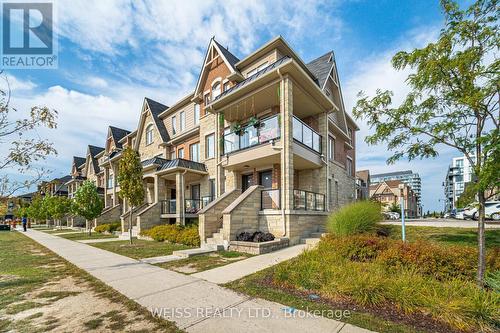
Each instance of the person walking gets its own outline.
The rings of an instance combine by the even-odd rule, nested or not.
[[[22,218],[22,224],[24,232],[27,232],[27,218],[28,217],[24,216]]]

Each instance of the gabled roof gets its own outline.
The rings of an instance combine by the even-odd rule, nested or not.
[[[161,138],[163,142],[165,142],[169,141],[169,136],[167,131],[163,122],[159,117],[160,114],[164,111],[168,109],[168,106],[165,105],[161,103],[155,101],[149,98],[145,97],[145,103],[147,103],[153,119],[158,131]]]
[[[109,126],[109,129],[114,142],[116,147],[118,148],[122,148],[122,143],[120,143],[120,140],[129,134],[130,134],[130,131],[112,126]]]
[[[230,70],[235,70],[235,64],[240,61],[239,59],[226,48],[224,47],[214,39],[213,38],[214,43],[218,46],[220,51],[225,58],[229,63],[231,66]]]
[[[333,51],[330,51],[325,54],[317,58],[306,64],[307,67],[315,77],[318,84],[320,88],[323,88],[326,82],[334,64],[333,59]]]
[[[88,154],[90,154],[91,160],[94,170],[95,174],[99,173],[100,170],[98,162],[96,158],[97,155],[104,151],[104,148],[91,145],[89,145],[88,148]]]
[[[81,166],[85,164],[86,159],[82,157],[74,156],[73,157],[73,164],[76,168],[80,169]]]

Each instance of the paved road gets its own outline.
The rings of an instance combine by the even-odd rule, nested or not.
[[[445,227],[468,228],[477,228],[478,222],[473,220],[466,220],[444,219],[411,219],[405,221],[405,225],[410,226],[418,226],[441,227]],[[488,229],[500,229],[500,222],[487,222],[484,226]],[[382,224],[401,225],[401,220],[397,221],[388,221],[382,222]]]
[[[26,235],[102,281],[130,299],[151,310],[155,310],[164,318],[175,322],[179,328],[192,332],[208,333],[215,332],[270,332],[317,332],[366,333],[370,331],[320,316],[314,317],[308,316],[302,311],[283,311],[288,308],[281,304],[251,297],[238,293],[202,279],[174,272],[84,244],[30,229]]]

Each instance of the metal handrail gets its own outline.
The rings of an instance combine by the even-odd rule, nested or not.
[[[270,209],[279,210],[280,208],[281,193],[280,189],[263,189],[265,190],[261,190],[261,210]]]
[[[293,132],[293,139],[297,141],[320,154],[322,153],[323,144],[322,141],[322,135],[320,134],[311,127],[302,121],[302,120],[295,116],[293,116],[293,120],[295,120],[299,122],[301,126],[301,137],[299,138],[298,139],[295,135],[295,131],[291,131]],[[307,144],[304,140],[304,128],[306,128],[310,130],[312,134],[311,135],[311,145]],[[315,148],[314,139],[315,134],[316,135],[318,136],[318,145],[319,145],[318,149]]]
[[[294,210],[298,210],[321,211],[325,211],[326,207],[326,203],[325,201],[326,197],[324,194],[303,190],[295,189],[293,190],[294,202]]]

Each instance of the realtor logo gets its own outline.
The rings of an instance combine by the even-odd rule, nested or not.
[[[1,69],[38,69],[57,68],[56,43],[53,31],[53,3],[49,2],[35,2],[31,3],[17,2],[2,2],[2,50]]]

